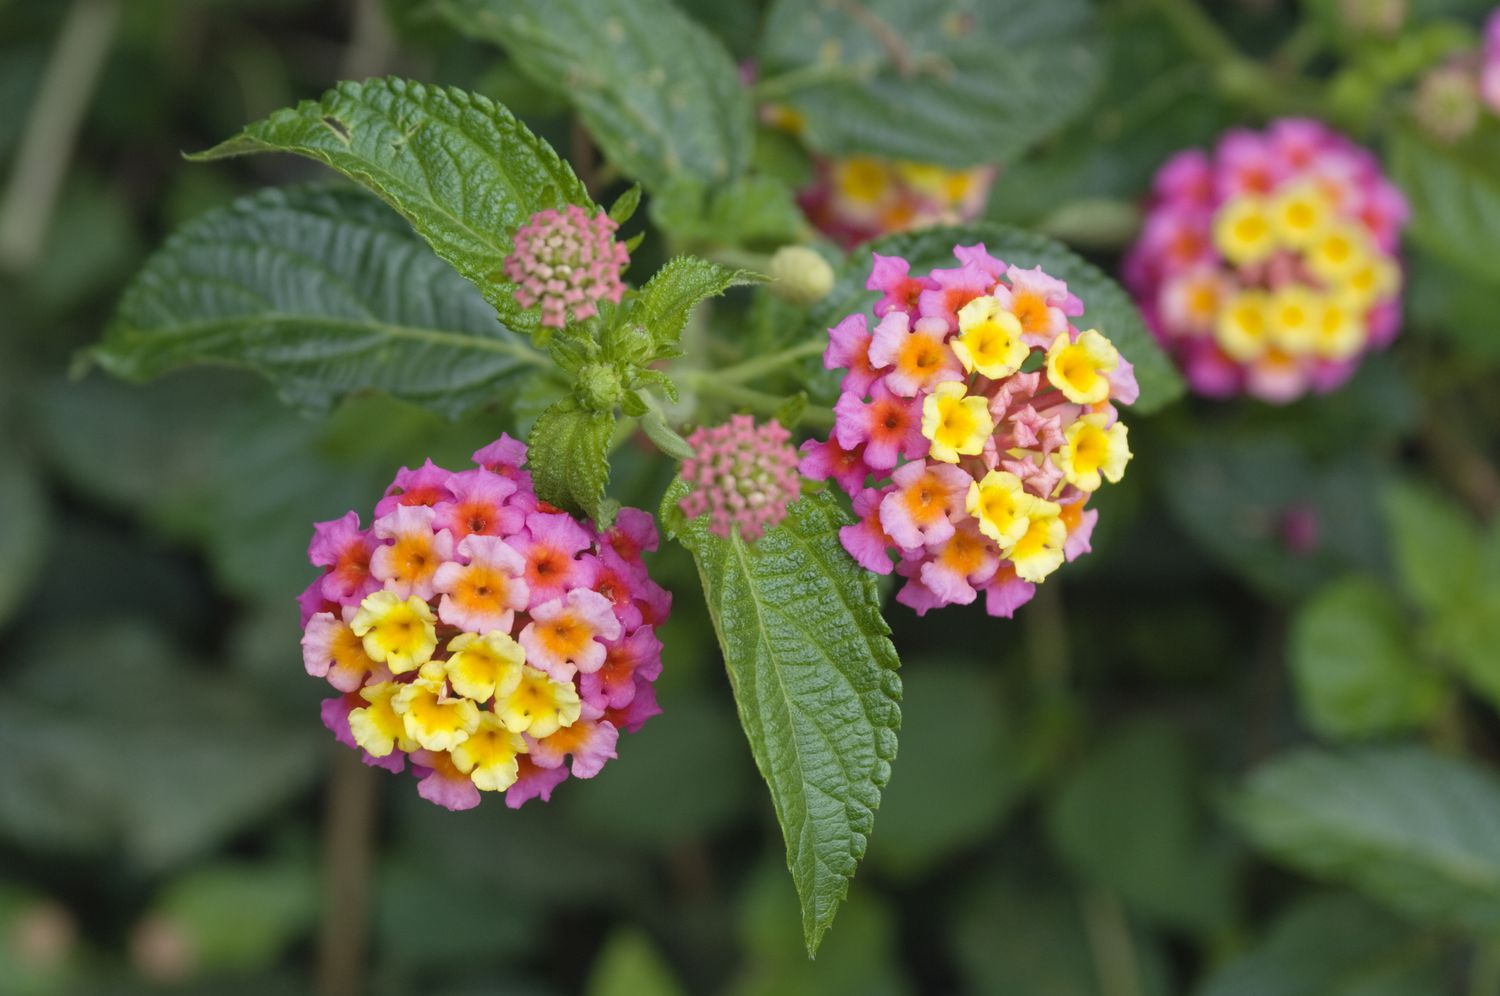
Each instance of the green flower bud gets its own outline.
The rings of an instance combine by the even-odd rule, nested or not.
[[[1444,66],[1429,72],[1420,82],[1415,97],[1414,112],[1423,129],[1442,142],[1455,142],[1473,132],[1478,123],[1480,110],[1480,96],[1478,82],[1473,73],[1459,66]]]
[[[833,270],[820,254],[808,247],[792,245],[782,247],[773,254],[770,264],[771,288],[778,296],[798,304],[808,305],[817,302],[831,291],[834,281]]]
[[[589,364],[579,371],[576,387],[577,397],[586,409],[598,412],[613,412],[615,407],[624,396],[624,388],[618,371],[612,366],[601,364]]]

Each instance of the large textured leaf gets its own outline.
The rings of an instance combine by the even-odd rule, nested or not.
[[[1303,750],[1275,759],[1253,773],[1238,797],[1234,810],[1251,840],[1278,860],[1315,876],[1352,885],[1378,901],[1414,917],[1491,932],[1500,926],[1500,789],[1492,775],[1463,760],[1408,746],[1338,752]]]
[[[596,520],[601,519],[601,506],[609,473],[608,452],[615,421],[613,414],[588,411],[575,407],[570,399],[555,404],[540,415],[528,438],[529,451],[528,460],[539,497],[575,515],[583,513]]]
[[[958,166],[1010,161],[1082,110],[1100,78],[1100,62],[1088,4],[1082,0],[859,0],[776,0],[768,14],[760,52],[764,98],[789,105],[804,118],[806,141],[821,151],[837,154],[864,153]]]
[[[642,289],[628,320],[643,325],[647,332],[655,355],[673,355],[693,308],[704,299],[722,294],[731,287],[752,282],[760,278],[746,271],[735,271],[704,259],[692,256],[679,256],[670,260],[656,272]]]
[[[538,316],[520,308],[502,271],[503,259],[512,252],[514,232],[535,212],[572,203],[593,208],[590,198],[568,165],[501,106],[480,95],[398,79],[375,79],[360,83],[341,83],[317,101],[305,101],[246,127],[241,134],[191,158],[209,160],[260,152],[292,152],[322,162],[370,189],[402,214],[448,263],[479,287],[507,324],[516,329],[531,329]]]
[[[1441,673],[1419,658],[1407,633],[1401,606],[1383,587],[1362,577],[1349,577],[1329,587],[1301,609],[1292,627],[1290,661],[1303,714],[1318,732],[1331,738],[1359,738],[1403,732],[1429,721],[1443,704],[1445,685]]]
[[[989,251],[1009,264],[1027,268],[1040,265],[1044,271],[1067,282],[1070,290],[1084,302],[1086,312],[1074,321],[1084,328],[1095,327],[1112,340],[1124,357],[1134,365],[1141,392],[1133,410],[1146,413],[1160,409],[1182,395],[1185,385],[1168,358],[1162,353],[1127,293],[1104,273],[1056,241],[1009,226],[989,223],[928,229],[884,237],[854,250],[838,273],[834,289],[817,309],[813,321],[819,331],[836,323],[844,314],[869,309],[879,295],[865,289],[873,252],[904,257],[911,261],[914,274],[935,267],[959,266],[951,251],[956,244],[984,243]]]
[[[1408,129],[1398,129],[1393,136],[1391,154],[1393,175],[1412,206],[1411,236],[1423,249],[1490,283],[1500,283],[1500,129],[1490,126],[1468,141],[1456,146],[1442,146]]]
[[[622,171],[654,189],[683,174],[711,183],[721,183],[743,171],[749,161],[753,119],[750,99],[731,57],[716,38],[666,0],[614,0],[604,5],[586,0],[443,0],[442,8],[456,26],[473,35],[502,44],[524,72],[572,102],[604,152]]]
[[[138,380],[193,363],[212,363],[251,367],[272,379],[287,399],[304,407],[327,408],[351,391],[382,390],[452,415],[492,399],[503,386],[547,361],[522,337],[501,325],[478,292],[432,254],[403,222],[372,197],[355,189],[297,188],[266,191],[204,216],[172,237],[131,284],[95,356],[110,372]]]
[[[803,932],[809,952],[814,952],[834,917],[866,844],[896,750],[900,691],[897,658],[881,613],[873,575],[856,566],[838,543],[837,530],[846,520],[828,493],[809,494],[794,505],[783,523],[752,544],[710,534],[704,516],[685,522],[676,505],[686,490],[680,481],[668,490],[661,509],[664,523],[694,554],[746,734],[760,772],[767,782],[786,842],[788,863],[801,901]]]

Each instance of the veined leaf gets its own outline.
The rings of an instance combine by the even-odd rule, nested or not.
[[[1082,110],[1102,75],[1089,6],[1084,0],[962,0],[861,0],[857,3],[777,0],[767,14],[761,49],[762,99],[788,105],[803,118],[805,139],[816,149],[834,155],[869,154],[962,167],[1011,161]]]
[[[326,409],[351,392],[375,388],[453,415],[493,399],[504,384],[549,362],[519,335],[499,324],[483,297],[416,238],[407,225],[370,196],[354,189],[313,188],[264,191],[204,216],[172,237],[133,281],[94,356],[110,372],[133,379],[150,378],[188,364],[207,363],[249,367],[269,377],[292,404]]]
[[[874,576],[856,566],[839,545],[837,529],[847,521],[829,493],[809,494],[794,504],[785,520],[751,545],[735,534],[724,540],[710,533],[705,517],[685,521],[677,505],[687,489],[680,481],[666,492],[661,515],[669,530],[694,553],[745,731],[758,767],[767,782],[786,843],[788,864],[801,902],[804,940],[813,954],[837,912],[867,841],[896,750],[900,692],[897,658],[880,611]]]
[[[399,212],[442,258],[479,287],[509,327],[528,331],[537,325],[537,313],[522,309],[513,297],[514,287],[505,277],[501,264],[512,251],[515,232],[537,211],[572,204],[596,208],[570,167],[503,107],[480,95],[393,78],[341,83],[317,101],[306,101],[246,127],[239,135],[191,158],[200,162],[259,152],[292,152],[323,162],[371,190]]]
[[[710,261],[692,256],[678,256],[669,261],[655,273],[642,289],[627,321],[644,326],[653,345],[655,355],[672,355],[694,306],[704,299],[722,294],[731,287],[755,282],[763,278],[745,271],[731,270]]]
[[[1349,884],[1387,906],[1420,919],[1438,921],[1492,934],[1500,925],[1500,786],[1492,775],[1463,760],[1408,746],[1338,752],[1303,750],[1277,758],[1254,772],[1239,795],[1234,811],[1253,843],[1280,861],[1317,877]]]
[[[456,26],[467,33],[503,45],[523,72],[571,101],[603,151],[622,171],[655,189],[684,174],[719,184],[743,172],[750,158],[753,120],[750,96],[729,53],[714,36],[666,0],[612,0],[606,6],[584,0],[443,0],[442,9]]]
[[[589,411],[576,407],[568,398],[545,410],[537,420],[528,438],[528,463],[540,498],[572,514],[584,514],[598,521],[602,520],[602,504],[609,473],[608,452],[615,421],[613,414]]]
[[[871,252],[908,258],[915,274],[934,267],[954,267],[960,265],[951,253],[954,246],[982,242],[990,253],[1011,265],[1027,268],[1040,265],[1045,272],[1064,281],[1083,302],[1086,310],[1075,322],[1082,328],[1096,328],[1110,339],[1135,369],[1141,395],[1131,410],[1143,413],[1155,412],[1184,394],[1184,383],[1143,322],[1131,298],[1114,280],[1058,242],[1011,226],[985,223],[927,229],[879,238],[854,250],[838,273],[835,287],[814,312],[813,326],[820,333],[849,313],[868,310],[878,296],[864,287],[871,267]]]
[[[1397,129],[1392,139],[1391,156],[1393,176],[1412,206],[1411,236],[1424,250],[1492,284],[1500,283],[1500,129],[1489,127],[1459,146],[1442,146],[1408,129]]]

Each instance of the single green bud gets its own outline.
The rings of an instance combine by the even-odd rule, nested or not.
[[[1387,37],[1395,35],[1402,27],[1406,18],[1406,0],[1340,0],[1339,7],[1340,20],[1345,27],[1357,34]]]
[[[612,366],[601,364],[590,364],[579,370],[575,391],[579,400],[585,408],[591,411],[612,413],[625,394],[619,372]]]
[[[782,298],[798,304],[809,305],[819,301],[833,289],[834,271],[824,258],[813,249],[803,246],[790,245],[779,248],[773,255],[770,262],[771,290]]]
[[[1480,110],[1480,93],[1476,75],[1461,66],[1451,65],[1435,69],[1422,78],[1415,95],[1413,110],[1418,122],[1427,133],[1445,143],[1455,142],[1471,134],[1478,125]]]

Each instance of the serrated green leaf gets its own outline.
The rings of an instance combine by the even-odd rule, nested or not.
[[[1410,235],[1422,248],[1445,261],[1493,284],[1500,283],[1500,129],[1488,126],[1470,140],[1456,145],[1442,145],[1409,128],[1397,128],[1392,137],[1390,154],[1393,177],[1412,206]]]
[[[731,287],[750,283],[762,278],[745,271],[732,270],[707,260],[691,256],[678,256],[670,260],[658,270],[641,290],[625,320],[645,328],[653,345],[655,355],[661,355],[675,348],[694,306],[704,299],[722,294]]]
[[[537,420],[528,437],[528,466],[532,474],[538,497],[574,515],[583,514],[600,521],[609,470],[608,453],[615,422],[613,414],[582,410],[566,399],[545,410]]]
[[[808,3],[803,0],[776,0],[767,15],[760,53],[763,99],[788,105],[804,119],[806,141],[819,151],[840,155],[861,153],[962,167],[1011,161],[1083,110],[1102,73],[1090,8],[1084,0],[964,0],[864,0],[860,3]]]
[[[1500,928],[1500,786],[1491,774],[1467,761],[1414,746],[1362,748],[1340,752],[1306,749],[1277,757],[1251,774],[1232,809],[1251,841],[1275,859],[1316,877],[1350,885],[1390,908],[1421,919],[1487,932]]]
[[[462,32],[502,45],[525,73],[570,101],[607,157],[628,175],[654,189],[685,173],[709,182],[723,182],[744,171],[751,152],[753,117],[750,99],[733,60],[716,38],[666,0],[613,0],[605,6],[587,0],[442,0],[441,9]]]
[[[1006,225],[982,223],[970,225],[941,227],[883,237],[855,249],[837,273],[835,287],[812,314],[810,334],[820,334],[850,312],[868,311],[878,295],[864,288],[871,266],[871,252],[908,258],[915,274],[934,267],[959,266],[952,254],[953,246],[983,242],[989,252],[1009,264],[1027,268],[1040,265],[1045,272],[1068,283],[1069,289],[1083,301],[1086,311],[1074,323],[1103,332],[1134,367],[1141,394],[1132,411],[1152,413],[1182,396],[1186,385],[1144,324],[1131,298],[1115,281],[1057,241]]]
[[[1395,483],[1387,487],[1381,495],[1381,506],[1384,513],[1402,589],[1417,606],[1431,613],[1441,612],[1455,601],[1466,601],[1474,589],[1479,569],[1480,534],[1467,514],[1455,501],[1429,488],[1409,483]]]
[[[896,750],[900,693],[899,664],[880,610],[874,575],[857,567],[838,542],[837,529],[848,521],[828,492],[806,495],[793,505],[784,521],[751,544],[734,532],[728,540],[710,534],[705,516],[686,521],[677,506],[687,488],[679,479],[665,494],[661,515],[668,529],[694,554],[744,728],[760,772],[768,784],[787,847],[787,861],[801,902],[804,939],[809,953],[815,953],[844,896],[866,844]]]
[[[93,355],[111,373],[139,381],[186,365],[207,363],[249,367],[270,378],[287,400],[304,408],[327,409],[352,392],[378,389],[453,416],[495,399],[501,388],[550,363],[526,339],[500,324],[482,296],[415,237],[408,226],[367,193],[350,188],[314,187],[264,191],[207,215],[178,232],[150,260],[124,295],[115,318]]]
[[[1378,736],[1417,728],[1433,717],[1443,703],[1445,687],[1441,674],[1419,660],[1403,621],[1402,608],[1388,592],[1375,582],[1352,576],[1327,588],[1302,608],[1292,625],[1290,663],[1302,711],[1313,728],[1325,736],[1338,739]]]
[[[1348,895],[1326,895],[1304,900],[1276,920],[1263,941],[1212,975],[1198,996],[1427,996],[1444,991],[1444,974],[1440,952],[1424,933]]]
[[[515,232],[537,211],[573,204],[596,210],[585,189],[567,164],[504,108],[480,94],[392,78],[338,84],[318,101],[305,101],[246,127],[241,134],[191,158],[200,162],[259,152],[291,152],[317,160],[365,186],[400,213],[441,257],[477,286],[509,327],[528,332],[538,324],[536,312],[519,307],[501,264],[512,251]]]

